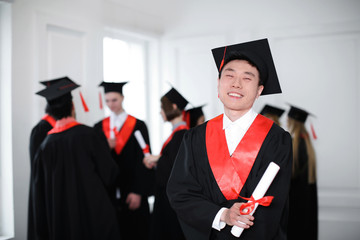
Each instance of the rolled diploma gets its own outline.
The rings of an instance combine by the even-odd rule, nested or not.
[[[273,162],[271,162],[267,168],[264,174],[257,185],[252,195],[255,200],[257,200],[263,197],[277,174],[280,168],[278,165]],[[244,228],[239,227],[237,226],[233,226],[231,230],[231,232],[234,236],[239,237],[242,233],[244,229]],[[258,206],[258,203],[256,203],[254,208],[252,212],[248,215],[253,215],[255,211]]]
[[[135,136],[142,150],[143,148],[143,151],[146,147],[146,143],[140,131],[138,130],[137,129],[134,133]],[[150,153],[145,153],[145,157],[146,156],[150,155]]]
[[[111,116],[110,118],[110,139],[114,139],[115,137],[114,127],[115,129],[114,125],[114,121]]]

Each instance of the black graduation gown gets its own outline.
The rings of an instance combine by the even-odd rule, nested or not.
[[[291,240],[300,240],[304,239],[311,240],[318,240],[318,203],[316,182],[312,184],[308,183],[308,159],[305,139],[300,138],[298,154],[299,167],[295,174],[292,178],[290,187],[289,216],[288,239]]]
[[[47,121],[42,119],[34,126],[31,132],[30,137],[29,151],[30,153],[30,169],[32,169],[32,165],[34,161],[35,155],[42,142],[45,138],[46,137],[48,132],[53,128],[51,124]],[[28,219],[27,240],[31,240],[35,239],[34,231],[33,212],[31,197],[31,194],[32,184],[30,179],[29,191],[28,212]]]
[[[136,119],[136,123],[133,131],[130,137],[119,155],[114,150],[111,150],[111,155],[119,167],[120,173],[115,185],[112,188],[112,198],[117,208],[117,212],[120,223],[120,228],[123,239],[142,240],[147,239],[149,234],[150,216],[150,212],[148,200],[148,196],[153,195],[155,178],[155,171],[147,169],[143,163],[144,154],[136,139],[134,132],[139,129],[146,143],[150,146],[148,131],[146,125],[143,121]],[[135,210],[130,210],[126,201],[127,195],[130,193],[135,193],[141,195],[141,204],[139,208]],[[101,121],[94,125],[95,129],[104,134],[103,130],[102,121]],[[120,189],[121,199],[116,199],[116,189]]]
[[[192,129],[185,135],[182,143],[172,172],[168,184],[167,191],[171,205],[176,212],[181,222],[183,230],[187,239],[201,240],[209,239],[254,239],[258,240],[277,239],[286,239],[287,220],[288,208],[288,197],[291,173],[292,155],[292,143],[290,135],[276,124],[273,124],[264,141],[255,160],[254,164],[244,185],[240,193],[242,197],[250,197],[269,164],[272,160],[280,166],[280,170],[267,192],[265,196],[274,196],[274,200],[269,207],[259,206],[254,214],[255,219],[254,224],[250,229],[246,229],[239,238],[234,237],[230,232],[231,227],[227,225],[223,230],[219,231],[212,228],[212,223],[219,210],[223,207],[231,208],[235,201],[246,202],[241,198],[229,201],[225,198],[217,184],[209,163],[206,147],[205,136],[207,123],[206,123]]]
[[[48,135],[40,147],[34,161],[32,175],[33,186],[32,193],[36,239],[41,240],[48,240],[111,239],[118,240],[120,236],[114,207],[106,189],[117,177],[118,169],[109,152],[105,139],[91,128],[83,125],[78,125],[61,132]]]
[[[171,207],[168,198],[166,194],[166,188],[168,180],[176,158],[182,139],[184,135],[187,130],[183,129],[175,132],[172,138],[164,148],[162,151],[161,157],[159,158],[156,169],[156,182],[155,199],[153,215],[153,219],[151,233],[151,240],[180,240],[185,239],[175,212]]]

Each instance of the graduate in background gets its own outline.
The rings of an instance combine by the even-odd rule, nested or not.
[[[144,158],[144,163],[148,168],[152,168],[156,166],[156,177],[155,200],[153,214],[153,219],[151,231],[151,240],[184,240],[185,238],[183,234],[176,215],[174,211],[170,206],[168,198],[166,194],[166,186],[177,154],[184,134],[187,131],[188,127],[183,120],[182,112],[186,106],[188,102],[176,89],[172,88],[161,99],[161,115],[164,121],[171,122],[173,131],[162,147],[160,155],[151,155]]]
[[[31,175],[33,162],[34,162],[35,155],[40,145],[47,135],[47,134],[55,125],[56,120],[49,114],[49,106],[47,103],[45,110],[45,115],[41,119],[32,129],[30,135],[30,142],[29,146],[30,158],[30,177]],[[27,240],[31,240],[35,239],[34,231],[33,212],[31,195],[32,187],[32,183],[30,179],[29,194],[28,215],[28,219]],[[57,82],[63,78],[54,79],[40,82],[42,84],[47,87]]]
[[[205,122],[205,116],[203,112],[202,108],[204,105],[201,106],[192,108],[185,111],[184,112],[184,119],[190,129],[196,126],[200,125]]]
[[[120,235],[114,207],[109,197],[106,189],[117,177],[118,169],[109,152],[106,140],[92,128],[78,123],[75,119],[75,111],[72,99],[71,91],[79,86],[67,77],[36,94],[46,97],[49,112],[56,120],[55,127],[50,131],[38,150],[33,163],[32,180],[33,184],[32,191],[32,197],[34,212],[35,239],[59,240],[98,239],[107,239],[116,240],[120,239]]]
[[[260,113],[261,114],[266,117],[274,121],[277,125],[281,126],[280,120],[279,120],[282,115],[285,111],[285,110],[279,108],[271,105],[266,104],[263,108]]]
[[[260,95],[281,93],[280,87],[267,39],[254,41],[220,48],[212,50],[219,73],[217,82],[218,96],[224,107],[224,113],[195,128],[191,129],[185,134],[168,183],[167,191],[171,205],[179,217],[184,234],[188,240],[227,239],[254,239],[261,240],[286,239],[289,188],[290,184],[292,159],[291,135],[269,119],[253,111],[253,104]],[[275,197],[269,207],[259,206],[253,216],[240,213],[240,207],[246,200],[239,197],[250,198],[256,186],[270,163],[274,162],[281,167],[279,172],[267,191],[266,195]],[[234,225],[245,229],[240,238],[233,236],[230,231]]]
[[[148,196],[153,195],[153,187],[155,179],[155,172],[146,168],[142,163],[144,157],[144,153],[136,139],[134,132],[139,129],[147,145],[146,153],[150,153],[150,147],[148,130],[144,122],[126,113],[122,106],[124,98],[123,91],[123,86],[128,82],[113,83],[115,82],[103,82],[99,85],[104,87],[105,99],[107,105],[111,111],[110,116],[95,124],[94,128],[106,137],[110,148],[112,157],[118,165],[120,170],[119,176],[111,191],[112,196],[115,203],[120,224],[120,228],[123,239],[140,240],[148,239],[150,219],[150,210],[148,200]]]
[[[309,134],[305,127],[305,122],[309,114],[309,113],[302,109],[292,106],[291,107],[288,113],[288,127],[293,139],[293,159],[292,177],[290,189],[289,216],[288,239],[293,240],[301,239],[314,240],[318,240],[318,203],[316,179],[316,160],[315,153]]]

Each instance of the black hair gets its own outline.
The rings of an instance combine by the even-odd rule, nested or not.
[[[48,103],[46,107],[45,112],[52,116],[57,120],[71,116],[73,107],[73,104],[72,99],[68,99],[65,101],[59,102],[54,104],[52,101],[52,103]]]
[[[225,58],[224,63],[220,71],[219,72],[219,80],[221,77],[221,75],[225,65],[231,61],[236,60],[244,60],[248,62],[249,64],[257,69],[259,73],[259,86],[262,85],[264,85],[264,82],[260,71],[257,65],[248,57],[244,54],[240,52],[235,51],[233,52],[232,52]]]

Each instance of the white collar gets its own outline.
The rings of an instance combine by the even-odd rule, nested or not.
[[[243,129],[248,129],[248,128],[257,116],[257,113],[251,108],[247,113],[235,121],[234,122],[229,119],[224,112],[223,117],[223,129],[225,129],[233,125],[237,126]]]
[[[124,111],[122,112],[121,113],[117,115],[113,112],[110,113],[111,118],[116,119],[122,119],[126,118],[128,114]]]

